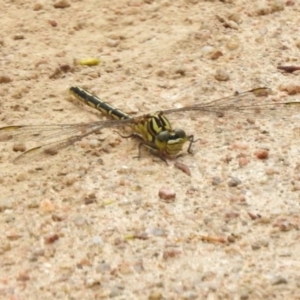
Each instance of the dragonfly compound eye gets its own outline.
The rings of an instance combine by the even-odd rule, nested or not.
[[[180,129],[176,129],[175,128],[174,133],[176,137],[176,138],[180,138],[184,139],[186,138],[186,134],[184,130]]]
[[[167,131],[163,131],[159,133],[158,133],[156,138],[158,138],[156,139],[160,142],[168,142],[170,138],[170,133]]]

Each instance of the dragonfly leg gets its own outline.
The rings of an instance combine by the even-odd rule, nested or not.
[[[120,137],[125,138],[137,137],[138,134],[134,133],[132,133],[129,135],[123,136],[125,135],[123,135],[119,132],[115,130],[113,132],[117,133]]]
[[[191,135],[189,137],[188,135],[189,146],[187,152],[190,154],[194,153],[193,152],[191,148],[193,146],[191,145],[202,139],[199,138],[195,140],[194,141],[194,137],[195,136]]]
[[[141,151],[142,147],[144,147],[149,150],[152,154],[156,156],[166,163],[168,166],[168,163],[164,155],[157,149],[151,145],[142,140],[142,138],[142,137],[138,135],[137,137],[141,139],[142,141],[139,143],[138,150],[138,155],[133,158],[141,159]]]

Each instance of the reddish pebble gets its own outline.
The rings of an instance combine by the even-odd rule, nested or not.
[[[159,191],[159,198],[163,200],[168,203],[173,202],[176,195],[176,194],[174,190],[169,188],[161,188]]]
[[[63,8],[61,9],[65,8],[70,7],[70,4],[65,0],[60,0],[62,1],[57,1],[57,2],[53,4],[54,8]]]
[[[44,237],[44,240],[45,244],[51,244],[58,240],[59,238],[58,234],[54,233],[52,234],[51,234],[47,236]]]
[[[40,3],[35,3],[33,7],[34,12],[35,11],[38,11],[42,9],[43,7],[44,6]]]
[[[237,212],[233,211],[229,211],[225,213],[225,218],[228,219],[233,219],[239,217],[240,214]]]
[[[10,83],[12,80],[13,82],[12,78],[6,75],[0,75],[0,83]]]
[[[168,259],[180,256],[182,252],[181,250],[174,248],[168,248],[164,250],[163,254],[163,258],[164,260],[168,260]]]
[[[23,271],[19,273],[16,279],[18,280],[16,281],[26,281],[30,280],[30,275],[29,277],[28,271]]]
[[[295,2],[291,0],[286,2],[286,6],[294,6],[295,4]]]
[[[210,57],[212,60],[216,60],[220,57],[224,55],[223,54],[220,50],[215,50],[217,51],[213,51],[210,56]]]
[[[174,163],[174,166],[178,168],[180,170],[185,173],[189,176],[191,176],[191,172],[188,166],[182,163],[177,161],[177,162]]]
[[[57,26],[57,22],[54,20],[48,20],[48,22],[52,27],[56,27]]]
[[[17,143],[13,145],[13,151],[18,152],[23,152],[27,149],[26,148],[25,144],[21,143]]]
[[[240,167],[246,166],[249,162],[249,159],[246,157],[239,157],[238,159],[238,163]]]
[[[282,91],[284,91],[288,93],[288,95],[292,95],[299,94],[300,92],[300,86],[299,84],[295,84],[291,83],[290,84],[282,85],[278,88]]]
[[[269,155],[269,154],[268,150],[262,149],[260,149],[255,152],[255,156],[259,159],[263,160],[268,159]]]

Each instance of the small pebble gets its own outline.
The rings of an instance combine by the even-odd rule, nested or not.
[[[26,204],[26,206],[30,209],[34,209],[39,207],[40,203],[37,199],[27,199]]]
[[[106,41],[106,45],[109,47],[114,48],[112,47],[117,47],[119,45],[120,41],[118,40],[109,39]]]
[[[156,236],[158,237],[167,236],[167,231],[165,229],[154,227],[155,228],[150,228],[146,229],[145,233],[149,236]]]
[[[269,155],[269,151],[265,149],[260,149],[256,151],[255,152],[255,156],[259,159],[263,160],[268,159]]]
[[[191,172],[188,166],[180,162],[176,161],[174,164],[174,166],[189,176],[191,176]]]
[[[28,271],[22,271],[24,272],[20,272],[17,277],[17,279],[16,277],[17,281],[26,281],[30,280],[30,275],[29,277]]]
[[[225,217],[228,221],[230,219],[234,219],[240,216],[241,215],[237,212],[233,211],[229,211],[225,213]]]
[[[24,152],[26,149],[26,147],[24,143],[17,143],[13,145],[13,151],[16,152]]]
[[[240,44],[240,42],[238,38],[233,38],[229,40],[228,40],[226,44],[227,49],[233,51],[231,50],[235,50],[239,48]]]
[[[9,83],[13,81],[14,80],[10,77],[6,75],[0,75],[0,83]]]
[[[258,217],[258,215],[251,212],[248,212],[248,214],[251,219],[252,220],[256,220]]]
[[[15,241],[21,238],[22,237],[18,232],[12,231],[8,231],[10,232],[6,232],[6,238],[11,241]]]
[[[34,12],[35,11],[38,11],[42,9],[43,7],[44,6],[40,3],[35,3],[33,7]]]
[[[54,20],[48,20],[48,23],[53,27],[57,27],[57,22]]]
[[[269,245],[269,241],[265,239],[260,241],[261,246],[266,247],[270,246]]]
[[[87,205],[92,204],[97,202],[97,198],[95,194],[94,193],[87,195],[84,199],[84,204]]]
[[[13,39],[16,40],[21,40],[25,38],[23,34],[17,34],[13,36]]]
[[[17,175],[16,180],[17,182],[21,182],[26,180],[28,177],[28,173],[24,172],[19,172]]]
[[[76,216],[73,221],[76,226],[81,227],[85,225],[86,223],[87,225],[87,221],[86,218],[85,218],[82,216]]]
[[[132,274],[134,270],[133,269],[132,265],[128,262],[121,262],[123,263],[119,264],[118,269],[120,273],[120,274],[125,275]]]
[[[58,240],[59,239],[59,235],[55,233],[51,233],[53,234],[50,234],[44,237],[44,240],[45,244],[51,244]]]
[[[279,70],[281,70],[288,73],[292,73],[296,71],[299,71],[300,69],[300,67],[296,65],[280,65],[276,68]]]
[[[100,144],[100,141],[96,139],[91,139],[90,141],[89,139],[89,144],[90,148],[95,149],[93,148],[97,148]]]
[[[216,80],[221,81],[228,81],[230,78],[229,73],[225,70],[221,69],[217,69],[215,74],[214,76]]]
[[[231,14],[228,16],[229,21],[230,20],[233,21],[238,24],[242,23],[241,22],[241,14],[236,12]]]
[[[238,163],[240,167],[243,167],[249,164],[250,161],[249,160],[247,157],[243,156],[244,157],[239,157],[238,159]]]
[[[170,248],[165,249],[163,253],[163,258],[164,260],[168,260],[168,259],[176,257],[182,254],[182,251],[178,249],[169,247]]]
[[[51,218],[52,218],[53,221],[57,222],[61,222],[65,217],[62,216],[57,214],[52,214]]]
[[[63,8],[61,9],[65,8],[70,7],[70,3],[69,5],[68,1],[64,0],[59,0],[61,1],[58,1],[53,4],[54,8]]]
[[[34,250],[32,254],[36,256],[44,256],[45,254],[45,250],[42,248],[38,248]]]
[[[103,245],[103,238],[102,240],[101,236],[94,236],[92,239],[92,243],[95,245],[99,246]]]
[[[156,70],[156,75],[159,77],[165,77],[166,75],[166,71],[161,69],[157,71]]]
[[[68,173],[63,179],[64,184],[68,185],[66,186],[70,186],[72,185],[77,181],[78,177],[78,175],[74,173]]]
[[[90,277],[86,278],[85,282],[85,286],[88,288],[99,287],[101,284],[101,278],[96,277],[98,276],[93,275],[93,277]]]
[[[0,199],[0,212],[10,209],[13,209],[13,205],[14,201],[12,199],[8,198],[3,198],[5,199]]]
[[[271,9],[266,5],[268,4],[262,3],[261,3],[257,5],[256,14],[256,15],[260,16],[264,15],[268,15],[271,11]]]
[[[208,46],[204,46],[199,50],[205,55],[211,54],[214,50],[215,52],[215,48],[211,46],[206,45]]]
[[[142,2],[138,0],[131,0],[127,2],[127,5],[130,7],[138,7],[142,5]]]
[[[251,245],[252,250],[258,250],[262,247],[261,246],[259,242],[256,242]]]
[[[275,12],[281,11],[284,10],[285,6],[285,5],[284,1],[280,0],[274,0],[270,2],[270,6],[272,13]]]
[[[43,200],[38,204],[40,204],[39,208],[42,213],[46,213],[53,212],[55,209],[55,207],[52,201],[48,200]]]
[[[227,241],[230,243],[234,243],[236,240],[235,236],[233,235],[231,235],[227,237]]]
[[[186,68],[182,66],[176,66],[174,67],[173,68],[173,73],[177,75],[184,76],[185,76],[186,72]]]
[[[223,56],[223,53],[219,50],[215,50],[217,51],[213,51],[210,55],[210,57],[212,60],[216,60],[220,57]]]
[[[162,292],[157,291],[154,291],[150,292],[150,293],[148,297],[148,300],[162,300],[163,298],[162,294],[160,293]]]
[[[12,246],[10,242],[6,241],[2,241],[2,243],[0,245],[0,255],[11,250],[12,248]]]
[[[228,186],[231,187],[235,187],[239,185],[240,183],[241,185],[241,180],[235,177],[231,178],[228,182]]]
[[[232,195],[227,199],[231,202],[234,203],[238,203],[243,204],[241,203],[246,203],[246,197],[243,195]]]
[[[59,66],[59,70],[65,73],[72,71],[72,67],[68,64],[64,64]]]
[[[284,91],[288,93],[288,95],[295,95],[300,93],[300,85],[291,83],[292,84],[281,85],[279,88],[280,91]]]
[[[279,276],[274,276],[271,281],[272,286],[273,285],[286,284],[288,283],[287,279],[282,276],[278,275]]]
[[[174,190],[170,188],[161,188],[159,191],[159,198],[163,200],[167,203],[175,202],[174,201],[174,200],[176,196],[176,194]]]
[[[213,177],[212,180],[212,182],[211,182],[213,186],[215,186],[219,185],[222,181],[220,177]]]
[[[295,1],[291,0],[287,0],[289,1],[286,1],[286,6],[294,6],[295,5]]]
[[[112,271],[111,270],[111,266],[107,263],[103,262],[103,263],[98,264],[96,268],[96,272],[99,273],[103,273]]]

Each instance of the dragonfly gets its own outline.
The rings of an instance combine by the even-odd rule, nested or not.
[[[196,142],[193,135],[187,135],[183,129],[173,129],[172,125],[167,116],[173,114],[184,112],[199,112],[199,114],[212,114],[220,117],[228,114],[264,117],[272,118],[299,113],[300,102],[274,102],[267,97],[273,92],[268,87],[260,87],[256,88],[204,103],[198,103],[178,108],[172,108],[138,116],[133,117],[85,90],[77,86],[72,86],[69,90],[70,94],[81,102],[90,106],[101,112],[111,119],[87,123],[35,125],[11,125],[0,128],[0,141],[9,140],[23,140],[27,141],[38,140],[41,144],[25,151],[14,159],[14,163],[24,163],[55,155],[62,149],[70,146],[93,133],[97,133],[103,129],[110,128],[119,128],[125,126],[131,127],[133,132],[129,137],[135,137],[140,141],[139,149],[144,146],[153,153],[165,161],[170,157],[176,157],[182,150],[184,145],[188,142],[188,147],[187,151],[191,153],[192,144]]]

